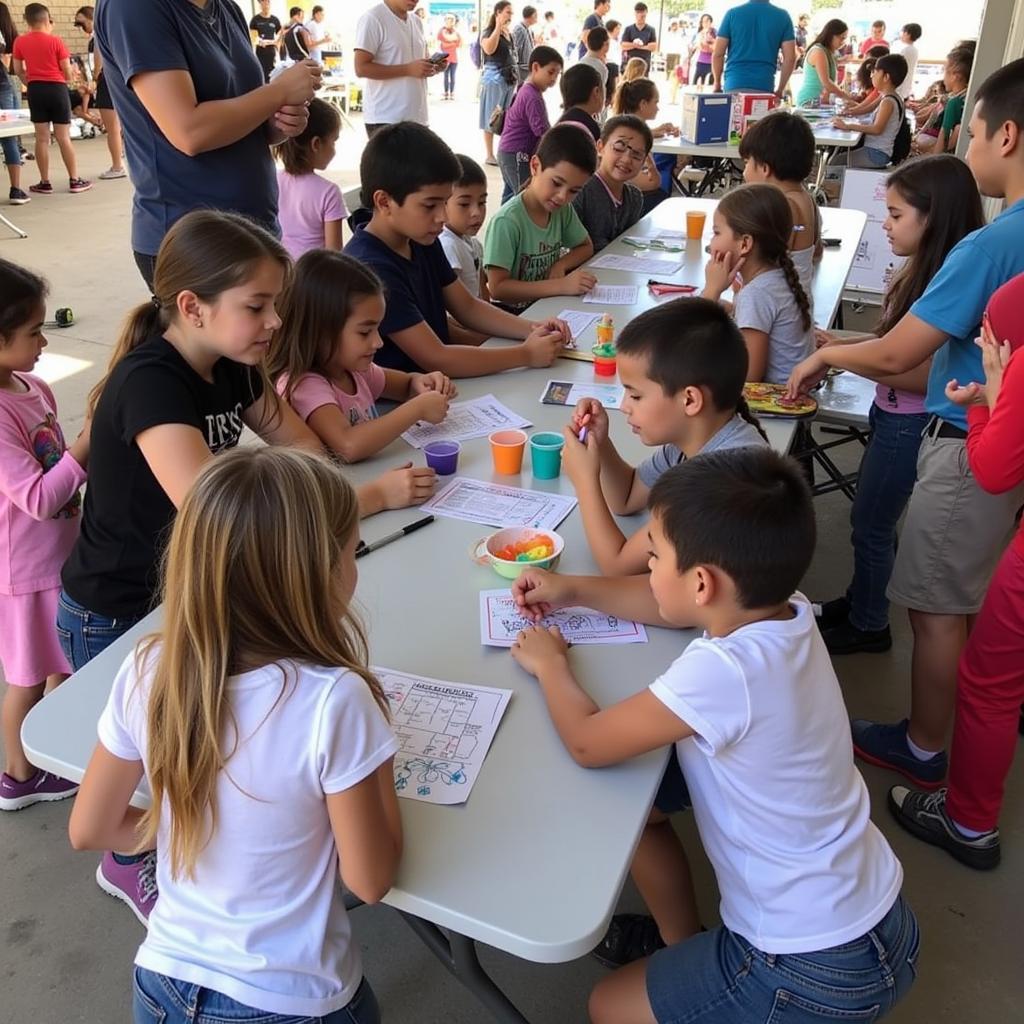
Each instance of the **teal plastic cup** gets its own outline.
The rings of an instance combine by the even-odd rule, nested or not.
[[[530,440],[532,469],[532,474],[535,479],[554,479],[560,476],[562,449],[564,445],[564,439],[562,435],[551,432],[542,432],[533,435]]]

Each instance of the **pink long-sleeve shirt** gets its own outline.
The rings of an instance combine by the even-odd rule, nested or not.
[[[87,474],[66,448],[53,394],[46,382],[31,374],[16,374],[29,390],[21,393],[0,390],[0,595],[17,595],[60,587],[60,571],[78,535],[81,517],[81,497],[79,492]]]

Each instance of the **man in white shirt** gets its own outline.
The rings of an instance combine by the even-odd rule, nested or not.
[[[383,0],[360,17],[357,25],[354,49],[354,64],[356,76],[365,80],[363,102],[364,122],[368,137],[382,126],[408,120],[427,125],[428,121],[426,81],[443,67],[426,59],[426,49],[422,19],[412,15],[418,0]]]
[[[916,44],[922,33],[921,25],[916,23],[907,23],[902,27],[900,38],[902,46],[899,52],[907,62],[907,74],[902,84],[896,89],[896,93],[904,100],[911,97],[913,90],[913,83],[919,58],[919,51]]]
[[[323,6],[317,5],[312,8],[311,15],[311,21],[304,26],[313,46],[310,51],[310,57],[322,64],[322,47],[331,42],[332,38],[326,27],[324,19],[325,15]]]

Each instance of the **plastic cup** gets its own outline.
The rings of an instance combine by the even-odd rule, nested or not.
[[[704,231],[706,216],[705,212],[701,211],[686,211],[686,219],[687,239],[698,240],[702,239]]]
[[[451,441],[436,441],[427,444],[423,450],[427,466],[434,469],[438,475],[450,475],[456,472],[459,454],[462,446],[457,442]]]
[[[521,472],[524,451],[527,439],[526,433],[517,429],[510,429],[492,433],[489,438],[491,445],[495,473],[502,475],[514,475]]]
[[[564,445],[564,439],[562,435],[551,432],[541,432],[533,435],[530,439],[532,470],[533,478],[547,480],[557,478],[560,474],[562,449]]]

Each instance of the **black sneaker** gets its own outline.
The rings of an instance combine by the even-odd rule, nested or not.
[[[945,850],[962,863],[977,870],[991,870],[999,865],[1001,857],[999,831],[994,829],[974,838],[964,837],[948,816],[945,809],[947,789],[943,788],[933,793],[918,792],[902,786],[895,786],[889,791],[888,800],[889,809],[898,823],[915,837]]]
[[[823,631],[846,622],[850,611],[850,604],[847,598],[843,596],[823,603],[811,605],[814,611],[816,623],[819,629]]]
[[[9,201],[10,205],[25,205],[32,199],[26,192],[19,188],[11,187],[9,191]]]
[[[605,935],[600,944],[592,951],[592,955],[606,967],[617,968],[646,957],[665,947],[656,923],[651,916],[639,914],[617,914],[613,918]]]
[[[883,653],[889,651],[892,646],[891,632],[888,626],[880,630],[860,630],[847,621],[835,626],[821,630],[827,649],[831,655],[842,655],[858,653]]]
[[[39,183],[29,186],[29,191],[33,193],[47,195],[53,194],[54,190],[52,184],[48,181],[40,181]]]

